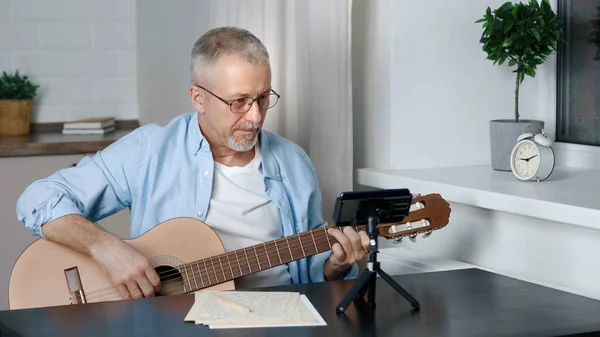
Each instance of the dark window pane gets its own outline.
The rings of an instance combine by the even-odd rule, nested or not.
[[[593,145],[600,145],[600,91],[600,25],[595,22],[600,19],[599,0],[558,0],[558,13],[560,20],[564,25],[566,45],[560,43],[557,58],[558,63],[557,94],[557,141]],[[594,41],[595,34],[598,34],[598,40]]]

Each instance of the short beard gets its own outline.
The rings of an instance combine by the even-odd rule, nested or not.
[[[229,137],[228,144],[229,148],[239,152],[245,152],[249,151],[256,145],[258,138],[259,132],[254,135],[244,135],[241,141],[238,141],[233,135]],[[235,130],[253,130],[260,131],[260,126],[257,124],[249,124],[240,126]]]

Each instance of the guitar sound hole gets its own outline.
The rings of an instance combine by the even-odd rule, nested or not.
[[[154,296],[164,296],[182,293],[183,287],[183,281],[182,276],[178,270],[170,266],[156,266],[155,269],[159,276],[161,280],[161,289]]]

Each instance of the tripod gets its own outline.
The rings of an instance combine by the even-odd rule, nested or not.
[[[371,309],[375,308],[375,300],[376,280],[378,275],[409,302],[410,302],[413,308],[419,310],[420,306],[419,302],[404,289],[380,268],[380,262],[377,261],[379,231],[378,226],[379,220],[377,216],[369,215],[367,225],[367,231],[370,241],[370,245],[368,251],[368,255],[367,268],[364,269],[352,287],[338,305],[336,309],[338,313],[344,312],[350,304],[352,300],[363,300],[364,295],[368,291],[367,307]]]

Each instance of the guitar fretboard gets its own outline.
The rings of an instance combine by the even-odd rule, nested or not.
[[[327,233],[327,229],[334,226],[330,225],[309,231],[252,246],[180,265],[178,268],[183,277],[183,293],[191,292],[218,284],[267,269],[330,250],[333,244],[337,242],[334,238]],[[364,226],[353,228],[358,231]]]

